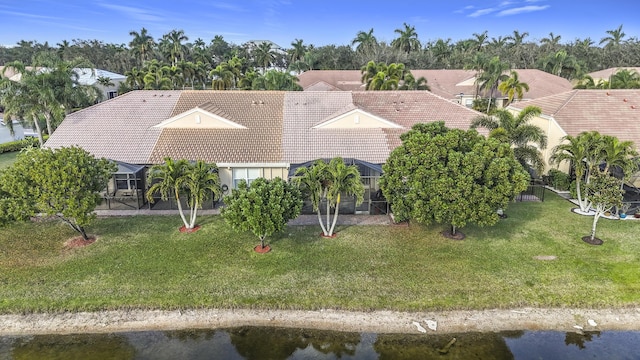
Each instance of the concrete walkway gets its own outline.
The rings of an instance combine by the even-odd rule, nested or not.
[[[391,224],[391,218],[387,215],[355,215],[347,214],[345,215],[339,214],[337,222],[337,225],[387,225]],[[141,209],[137,210],[96,210],[95,212],[98,217],[127,216],[142,216],[155,215],[178,216],[178,210],[158,210]],[[290,221],[287,225],[319,225],[317,215],[300,215],[295,219]],[[220,209],[198,210],[198,215],[220,215]],[[323,215],[323,220],[326,218]]]

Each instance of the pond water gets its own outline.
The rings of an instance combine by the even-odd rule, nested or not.
[[[0,359],[30,360],[77,359],[243,359],[251,360],[276,359],[503,359],[640,359],[640,332],[623,331],[587,332],[583,334],[548,331],[516,331],[493,333],[435,334],[424,335],[356,333],[328,331],[259,327],[243,327],[228,329],[206,330],[154,331],[99,334],[16,336],[0,337]]]
[[[24,137],[24,131],[21,125],[19,124],[15,124],[13,125],[14,133],[13,137],[10,133],[9,129],[4,125],[0,124],[0,144],[13,141],[16,140],[23,139]]]

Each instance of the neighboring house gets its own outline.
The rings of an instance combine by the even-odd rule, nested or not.
[[[385,162],[391,151],[401,143],[399,136],[417,123],[443,120],[449,128],[468,129],[472,120],[481,114],[425,91],[396,91],[354,92],[204,91],[179,90],[173,91],[133,91],[106,102],[69,114],[44,146],[54,148],[73,145],[80,146],[96,156],[103,157],[124,163],[145,166],[161,163],[165,157],[193,160],[200,159],[218,164],[221,183],[230,189],[235,188],[240,180],[250,181],[258,177],[286,179],[297,167],[312,161],[340,156],[359,166],[370,191],[364,197],[369,201],[379,188],[376,181],[381,171],[380,165]],[[137,181],[134,186],[124,181],[114,190],[143,190],[145,186]],[[134,179],[143,180],[142,176],[134,175]]]
[[[576,136],[581,132],[595,130],[602,134],[615,136],[619,139],[633,141],[639,151],[640,149],[640,90],[636,89],[612,90],[576,90],[524,102],[512,104],[509,109],[519,111],[528,106],[536,106],[542,109],[542,115],[536,118],[531,122],[544,130],[548,138],[548,147],[542,151],[546,164],[546,173],[551,167],[548,163],[553,148],[561,142],[561,138],[566,135]],[[561,170],[568,172],[569,163],[560,165]],[[631,179],[638,185],[639,181],[635,179]]]
[[[610,82],[612,76],[616,73],[621,70],[628,70],[632,72],[634,71],[640,74],[640,67],[618,67],[614,68],[610,68],[589,73],[587,75],[591,77],[596,84],[600,81],[605,81]]]
[[[471,107],[476,94],[476,71],[470,70],[410,70],[415,78],[425,77],[432,92],[446,99]],[[298,75],[299,83],[305,91],[325,91],[336,90],[351,91],[366,90],[361,81],[362,75],[359,70],[311,70]],[[530,91],[524,93],[523,101],[551,95],[571,90],[573,86],[568,80],[536,69],[517,69],[520,81],[529,84]],[[506,96],[496,92],[500,105],[506,101]]]
[[[112,99],[118,95],[118,88],[122,82],[126,82],[126,77],[127,76],[100,69],[84,68],[76,68],[75,71],[78,76],[78,83],[84,85],[95,86],[101,91],[103,100]],[[9,67],[5,73],[4,76],[8,78],[12,81],[20,81],[22,76],[21,74],[16,72],[13,68]],[[109,79],[111,84],[112,85],[106,86],[102,85],[99,81],[100,78]],[[1,76],[5,67],[0,65],[0,76]],[[39,73],[47,70],[44,68],[37,68]],[[26,67],[27,70],[32,70],[34,67]]]
[[[74,69],[78,75],[78,82],[82,85],[92,85],[100,89],[103,95],[103,100],[111,99],[117,96],[120,84],[126,81],[126,77],[127,76],[100,69],[82,68]],[[111,84],[107,86],[105,86],[99,82],[99,78],[109,79]]]

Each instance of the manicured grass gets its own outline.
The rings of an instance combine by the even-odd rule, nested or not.
[[[16,157],[19,152],[8,152],[6,153],[0,153],[0,170],[5,168],[8,167],[15,162],[16,158]]]
[[[570,212],[571,204],[548,192],[545,203],[513,203],[507,211],[508,218],[491,228],[465,227],[467,239],[463,241],[447,240],[440,235],[441,226],[339,226],[337,239],[319,238],[320,226],[288,227],[284,234],[268,239],[274,250],[267,254],[256,254],[251,248],[259,242],[250,234],[236,234],[217,216],[201,217],[202,230],[192,234],[179,234],[180,218],[163,216],[100,219],[89,228],[89,233],[98,235],[98,241],[87,247],[64,251],[62,243],[75,235],[69,228],[54,222],[15,224],[0,231],[0,313],[146,308],[161,309],[209,307],[238,308],[311,309],[331,308],[354,310],[388,309],[408,311],[425,310],[503,308],[527,306],[542,307],[616,307],[640,305],[640,221],[618,221],[601,219],[597,235],[606,242],[601,246],[588,245],[580,239],[590,231],[591,219]],[[556,255],[558,260],[544,261],[533,259],[540,255]]]

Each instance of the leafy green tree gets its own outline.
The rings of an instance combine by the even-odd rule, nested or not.
[[[384,165],[380,186],[386,198],[390,201],[392,210],[397,221],[414,220],[425,224],[438,223],[445,223],[451,226],[450,234],[456,235],[457,228],[473,223],[483,226],[495,224],[499,218],[496,210],[506,208],[513,197],[527,188],[529,176],[522,168],[515,158],[509,145],[492,138],[486,138],[473,130],[448,129],[443,122],[415,124],[412,129],[401,136],[402,144],[393,151]]]
[[[491,131],[489,136],[505,141],[513,147],[514,154],[519,163],[526,169],[530,167],[534,168],[540,174],[544,169],[544,160],[539,149],[545,149],[547,145],[547,138],[543,130],[537,126],[529,123],[532,119],[541,114],[541,109],[533,106],[527,106],[515,116],[509,111],[505,109],[496,110],[492,115],[487,115],[476,118],[472,121],[471,128],[483,127]]]
[[[586,195],[593,207],[595,212],[592,224],[591,234],[583,239],[588,238],[588,242],[594,244],[600,244],[602,241],[596,238],[596,228],[598,220],[606,212],[621,206],[623,197],[623,190],[618,186],[619,180],[609,174],[597,172],[592,175],[591,180],[585,187]]]
[[[7,221],[25,220],[37,214],[59,218],[80,234],[86,241],[88,237],[85,228],[95,217],[94,209],[102,200],[99,192],[104,190],[113,173],[117,168],[115,164],[103,158],[97,159],[86,151],[77,147],[65,147],[58,149],[32,149],[18,155],[16,162],[11,166],[0,173],[0,192],[3,196],[0,202],[0,217]]]
[[[609,88],[614,89],[636,89],[640,88],[640,74],[634,70],[625,69],[621,69],[611,76],[609,84]]]
[[[321,160],[317,160],[314,164],[307,168],[303,167],[297,169],[293,180],[300,188],[305,196],[311,200],[313,208],[317,212],[319,221],[324,235],[329,237],[333,235],[339,212],[339,208],[342,194],[346,196],[354,196],[356,205],[362,204],[365,190],[360,178],[360,174],[357,166],[353,165],[347,166],[341,157],[337,157],[330,160],[328,164]],[[323,223],[320,210],[320,205],[322,201],[326,201],[326,223]],[[334,209],[333,220],[332,222],[330,213],[332,208]]]
[[[233,189],[231,194],[224,198],[224,206],[221,211],[221,215],[232,228],[239,231],[250,231],[260,239],[261,248],[265,249],[265,238],[283,230],[289,220],[294,219],[299,215],[302,207],[302,199],[300,191],[297,187],[279,178],[268,180],[260,178],[253,180],[249,187],[243,180],[239,185],[237,189]]]
[[[154,195],[159,194],[162,200],[166,201],[173,196],[177,204],[180,216],[184,224],[185,229],[191,230],[196,227],[197,210],[203,205],[201,204],[212,196],[215,198],[219,197],[221,193],[219,177],[216,164],[208,164],[200,160],[196,161],[193,165],[186,160],[182,159],[176,161],[167,157],[163,164],[157,164],[151,167],[148,174],[148,183],[151,185],[146,194],[147,199],[152,203],[154,202]],[[189,220],[186,217],[182,205],[182,199],[185,199],[190,209]]]

